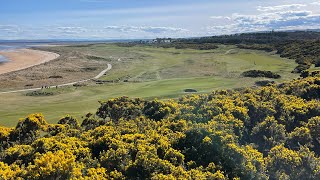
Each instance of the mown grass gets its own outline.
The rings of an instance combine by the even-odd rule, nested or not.
[[[278,56],[260,51],[238,49],[233,46],[220,46],[220,48],[213,50],[205,51],[186,49],[181,49],[177,50],[172,48],[168,49],[147,47],[120,47],[109,44],[107,45],[97,45],[86,47],[68,47],[66,51],[68,50],[78,51],[87,55],[105,58],[113,65],[113,69],[107,73],[108,74],[100,79],[105,80],[116,80],[118,83],[110,83],[102,85],[92,85],[78,88],[72,87],[53,89],[47,91],[60,91],[53,96],[39,97],[25,96],[25,93],[0,94],[0,125],[5,126],[15,126],[19,118],[22,118],[31,113],[42,112],[49,123],[56,123],[61,116],[68,114],[74,115],[81,120],[81,116],[89,112],[95,112],[99,105],[98,101],[125,95],[131,97],[139,97],[149,99],[156,98],[163,99],[180,97],[185,94],[184,89],[191,88],[196,90],[200,93],[206,93],[216,89],[226,89],[253,86],[254,82],[265,78],[244,78],[239,76],[243,71],[255,69],[262,70],[269,70],[279,74],[283,77],[275,81],[280,82],[297,77],[297,75],[290,73],[296,65],[293,60],[283,59]],[[125,80],[129,82],[122,82]]]

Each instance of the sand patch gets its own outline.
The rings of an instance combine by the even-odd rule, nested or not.
[[[53,60],[59,57],[61,55],[54,53],[45,51],[26,49],[17,49],[19,50],[9,51],[0,51],[0,55],[4,56],[5,57],[10,61],[6,63],[1,64],[0,67],[0,74],[16,71],[28,68],[37,65]]]

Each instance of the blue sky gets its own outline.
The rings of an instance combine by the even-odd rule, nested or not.
[[[186,37],[205,36],[269,30],[310,29],[316,29],[320,28],[320,0],[270,0],[266,1],[258,0],[170,0],[42,0],[0,0],[1,4],[0,9],[0,39],[118,39],[141,38],[172,37]]]

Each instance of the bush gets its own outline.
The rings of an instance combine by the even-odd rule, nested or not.
[[[310,68],[310,65],[305,64],[301,64],[297,66],[292,72],[293,73],[300,73]]]
[[[58,121],[59,124],[48,124],[41,114],[33,114],[19,121],[15,128],[8,128],[0,127],[0,179],[226,179],[320,179],[320,147],[319,143],[320,121],[320,106],[319,101],[320,77],[309,77],[274,86],[255,88],[247,88],[240,91],[232,90],[225,90],[215,91],[209,94],[183,96],[178,100],[168,100],[164,101],[136,99],[121,97],[102,102],[97,114],[87,113],[80,127],[75,117],[66,116]]]
[[[33,91],[25,94],[27,95],[25,96],[51,96],[56,95],[52,92],[40,91]]]
[[[209,43],[171,43],[167,44],[162,44],[156,45],[164,48],[168,48],[183,49],[189,49],[204,50],[208,50],[217,49],[218,47],[217,45]]]
[[[248,70],[250,71],[246,71],[242,73],[242,76],[247,77],[252,77],[254,78],[259,77],[263,77],[277,79],[281,78],[281,76],[277,74],[270,71],[254,70]]]
[[[254,83],[258,86],[269,86],[276,83],[274,81],[264,80],[260,80],[262,81],[257,81]]]
[[[49,76],[49,78],[63,78],[63,77],[59,75],[55,75],[53,76]]]
[[[308,77],[315,77],[320,76],[320,71],[303,71],[300,76],[301,77],[305,78]]]
[[[189,93],[196,92],[198,91],[194,89],[193,89],[186,89],[183,91]]]

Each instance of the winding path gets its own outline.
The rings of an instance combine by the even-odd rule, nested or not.
[[[78,83],[87,82],[87,81],[99,79],[101,77],[108,71],[112,69],[112,65],[111,64],[107,64],[108,67],[93,78],[77,81],[63,84],[62,84],[51,86],[49,87],[51,88],[55,88],[56,86],[61,87],[66,86],[70,86]],[[21,92],[33,91],[37,90],[41,90],[43,88],[32,88],[30,89],[14,90],[12,91],[0,92],[0,94],[14,93]]]
[[[227,50],[225,53],[225,55],[230,54],[232,50],[233,51],[235,49],[229,49],[231,50]]]
[[[112,65],[111,64],[107,64],[108,68],[107,66],[107,69],[106,69],[101,72],[95,77],[92,79],[98,79],[103,76],[106,72],[112,69]],[[91,80],[91,79],[90,78],[90,80]]]

